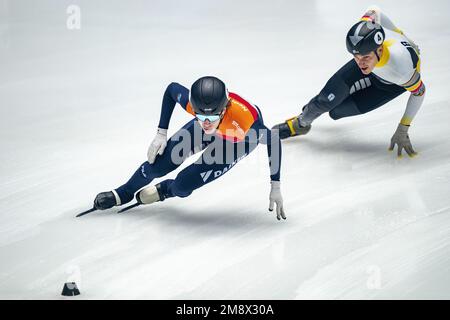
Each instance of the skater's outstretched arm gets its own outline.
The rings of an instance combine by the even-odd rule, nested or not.
[[[163,98],[161,111],[160,120],[158,127],[162,129],[168,129],[171,117],[176,103],[178,103],[186,110],[189,99],[189,90],[185,87],[173,81],[166,89]]]
[[[281,166],[282,150],[280,138],[277,130],[272,131],[263,124],[262,122],[258,121],[251,127],[258,131],[262,136],[261,143],[267,145],[267,149],[270,167],[271,189],[269,197],[269,211],[273,211],[275,204],[276,208],[277,219],[280,220],[281,218],[286,219],[286,216],[284,211],[283,202],[280,185],[280,176]]]
[[[267,133],[267,149],[269,160],[271,179],[271,181],[280,181],[281,162],[282,156],[282,151],[281,142],[278,134],[272,131],[268,128],[263,126]]]
[[[166,89],[163,98],[160,119],[156,135],[150,146],[149,146],[147,154],[148,162],[153,164],[157,155],[162,155],[167,145],[167,131],[174,108],[177,102],[185,109],[186,109],[189,99],[189,90],[183,86],[177,83],[173,82]]]
[[[392,58],[396,68],[396,73],[398,77],[394,83],[404,88],[411,93],[403,116],[394,134],[391,139],[389,150],[393,150],[396,144],[398,147],[398,155],[400,158],[403,148],[409,156],[413,156],[417,153],[413,149],[408,133],[409,128],[412,121],[423,103],[425,91],[425,86],[421,80],[420,67],[420,51],[418,46],[400,30],[384,12],[377,6],[370,6],[366,11],[361,20],[372,21],[379,24],[384,28],[393,31],[402,35],[407,40],[401,42],[405,50],[398,53],[396,57]]]
[[[417,154],[416,153],[413,148],[408,133],[408,131],[412,121],[416,115],[421,106],[422,106],[425,95],[425,86],[420,79],[420,73],[418,79],[415,84],[409,87],[406,87],[407,90],[411,92],[403,117],[398,125],[397,129],[391,139],[389,150],[392,151],[397,144],[398,148],[398,157],[401,157],[403,148],[407,154],[411,157]]]
[[[392,151],[397,144],[398,148],[398,155],[400,158],[403,148],[408,155],[412,157],[416,154],[412,146],[408,133],[409,128],[412,122],[422,105],[425,97],[425,85],[422,80],[420,64],[421,66],[421,60],[418,52],[408,40],[401,41],[401,47],[403,50],[397,52],[393,59],[392,67],[397,75],[390,80],[410,92],[410,94],[405,111],[395,132],[391,139],[391,143],[389,149]]]
[[[266,125],[259,120],[252,125],[251,129],[259,133],[260,143],[267,145],[267,150],[269,161],[270,171],[270,175],[271,181],[280,181],[281,162],[282,156],[282,152],[281,141],[278,134],[277,130],[271,130],[265,126]]]

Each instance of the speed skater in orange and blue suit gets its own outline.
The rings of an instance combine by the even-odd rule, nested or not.
[[[265,126],[260,108],[237,94],[228,91],[225,83],[216,77],[205,76],[192,83],[191,90],[177,83],[170,83],[163,96],[162,107],[157,133],[148,150],[147,158],[126,183],[113,190],[99,193],[94,201],[94,209],[103,210],[126,204],[136,198],[136,205],[149,204],[175,197],[187,197],[196,190],[218,179],[228,172],[241,160],[250,154],[260,143],[266,144],[269,160],[271,189],[269,196],[269,212],[275,209],[277,220],[286,219],[280,185],[281,147],[280,139],[276,131],[272,132]],[[172,114],[177,103],[194,117],[171,137],[167,140],[167,132]],[[194,162],[179,172],[175,179],[167,179],[155,185],[147,186],[156,178],[163,177],[176,169],[190,156],[202,151],[202,155]]]

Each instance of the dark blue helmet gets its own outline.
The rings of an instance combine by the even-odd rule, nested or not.
[[[190,95],[190,102],[194,112],[197,114],[210,115],[219,115],[226,107],[229,100],[228,91],[224,83],[218,78],[211,76],[206,76],[199,79],[192,84]]]

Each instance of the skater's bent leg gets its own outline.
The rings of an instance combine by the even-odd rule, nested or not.
[[[163,181],[160,185],[163,198],[179,197],[183,198],[188,196],[195,190],[218,178],[222,174],[224,169],[229,166],[225,164],[221,165],[216,165],[196,164],[194,163],[187,167],[177,175],[175,180],[170,179]]]
[[[301,114],[299,117],[300,125],[304,127],[308,126],[317,118],[324,113],[329,112],[344,101],[350,95],[350,88],[349,84],[353,83],[354,79],[359,79],[361,75],[361,72],[353,59],[352,59],[333,75],[328,81],[324,87],[317,96],[314,97],[309,103],[304,106]]]
[[[168,161],[167,162],[163,161],[163,158],[159,158],[154,164],[150,164],[149,162],[145,162],[141,165],[127,182],[123,185],[115,189],[121,200],[121,204],[125,204],[133,199],[135,193],[140,189],[146,185],[150,183],[156,178],[161,177],[176,169],[178,166]]]
[[[284,122],[273,127],[273,129],[278,129],[280,138],[283,139],[293,136],[307,134],[311,127],[312,122],[324,113],[329,112],[343,102],[350,94],[350,87],[353,83],[361,78],[362,73],[355,61],[352,59],[342,67],[329,79],[324,87],[319,94],[312,98],[302,109],[300,115],[289,119]]]
[[[357,106],[351,97],[347,98],[344,102],[333,109],[329,112],[330,117],[334,120],[337,120],[346,117],[348,117],[362,114],[361,113]]]
[[[364,92],[360,94],[356,94],[352,95],[354,101],[361,113],[362,114],[369,112],[378,108],[391,101],[400,95],[406,92],[406,89],[400,86],[393,84],[385,84],[375,79],[372,81],[374,85]]]
[[[201,129],[194,119],[187,124],[168,140],[167,146],[163,154],[157,156],[153,165],[146,161],[140,166],[126,183],[115,190],[119,196],[122,205],[132,200],[137,191],[146,185],[152,182],[154,178],[162,177],[179,167],[187,157],[199,151],[208,143],[203,141],[203,134]]]
[[[378,83],[377,80],[372,78],[372,81],[375,85],[355,93],[351,95],[339,105],[329,112],[330,117],[335,120],[342,118],[363,114],[374,110],[394,99],[406,91],[404,88],[393,84],[389,85]]]
[[[254,150],[258,143],[250,143],[246,142],[238,143],[223,142],[224,146],[223,149],[220,147],[215,149],[215,152],[211,152],[214,147],[218,147],[216,143],[211,144],[205,151],[199,160],[182,170],[174,180],[164,180],[160,185],[163,198],[178,197],[187,197],[195,190],[215,180],[230,170],[241,160]],[[213,163],[208,158],[208,154],[213,154],[218,155],[219,160]],[[222,152],[217,152],[220,148]]]
[[[316,96],[304,107],[302,112],[299,118],[299,122],[302,127],[310,126],[312,122],[324,113],[328,112],[337,106],[336,102],[338,102],[334,93],[327,94],[328,90],[322,90],[320,94]],[[343,92],[342,90],[337,92]]]

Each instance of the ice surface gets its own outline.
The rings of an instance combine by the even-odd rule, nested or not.
[[[421,47],[423,79],[427,87],[427,97],[409,132],[419,157],[398,159],[386,149],[405,108],[406,95],[367,115],[335,121],[324,115],[315,123],[309,135],[283,142],[282,188],[288,220],[279,223],[268,210],[269,175],[265,147],[260,147],[225,176],[184,199],[173,199],[118,215],[115,209],[75,219],[74,215],[90,207],[96,194],[122,184],[141,163],[158,124],[161,99],[166,86],[173,80],[188,86],[198,77],[206,74],[220,76],[231,89],[259,105],[269,126],[298,113],[300,109],[350,57],[345,50],[344,34],[371,2],[367,1],[137,1],[49,1],[0,0],[0,299],[59,299],[64,282],[76,280],[83,294],[75,299],[112,298],[160,299],[191,298],[315,299],[450,298],[450,143],[449,139],[450,95],[448,88],[450,36],[449,1],[380,1],[376,3]],[[67,30],[67,6],[75,4],[81,9],[81,30]],[[169,134],[191,118],[179,106],[173,114]]]

